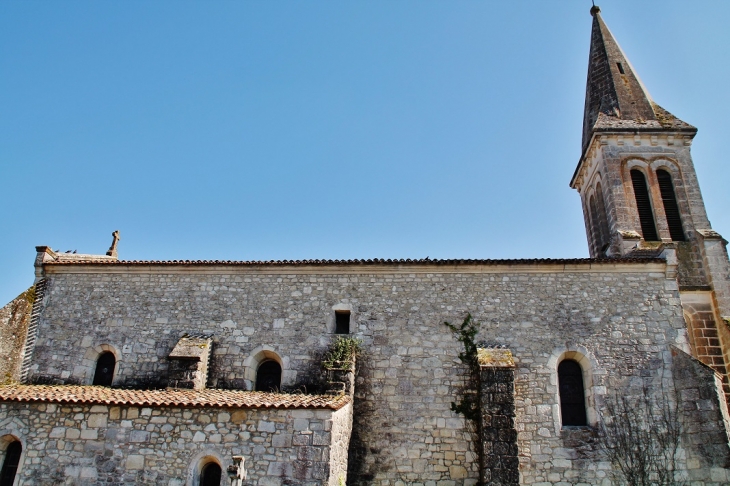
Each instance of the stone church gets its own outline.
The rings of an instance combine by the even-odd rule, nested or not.
[[[651,484],[730,485],[727,400],[730,351],[730,268],[725,241],[709,224],[689,149],[697,129],[655,104],[594,6],[580,161],[569,183],[581,196],[591,258],[500,260],[127,261],[117,258],[118,232],[106,255],[61,254],[44,245],[36,248],[34,286],[0,311],[3,384],[0,389],[0,485],[317,485],[370,484],[400,486],[628,484],[628,474],[647,474]],[[645,460],[644,470],[637,472],[626,458]]]

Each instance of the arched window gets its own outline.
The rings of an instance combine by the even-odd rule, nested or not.
[[[582,368],[576,361],[568,359],[561,361],[558,367],[558,374],[560,403],[562,422],[563,426],[583,426],[587,425],[584,389]]]
[[[593,256],[599,256],[600,249],[602,245],[603,238],[600,230],[600,226],[598,212],[596,204],[595,198],[592,194],[589,199],[589,208],[591,224],[591,231],[593,242]]]
[[[221,482],[222,472],[220,465],[215,462],[209,462],[202,466],[200,476],[200,486],[220,486]]]
[[[643,237],[645,241],[659,241],[655,223],[649,194],[645,176],[640,170],[632,169],[630,173],[636,201]]]
[[[280,390],[282,369],[280,364],[273,360],[267,360],[260,365],[257,371],[255,390],[258,391],[275,392]]]
[[[604,256],[606,249],[610,243],[610,231],[604,200],[601,183],[598,181],[595,192],[598,215],[600,232],[602,241],[601,242],[601,246],[598,251]]]
[[[685,241],[685,237],[682,226],[680,215],[671,176],[666,170],[658,169],[656,173],[661,194],[670,235],[673,241]]]
[[[98,358],[92,385],[105,386],[111,386],[113,381],[116,362],[115,355],[111,352],[108,351],[101,354]]]
[[[3,462],[2,469],[0,472],[0,486],[12,486],[19,466],[22,449],[22,444],[16,440],[9,443],[5,451],[5,458]]]

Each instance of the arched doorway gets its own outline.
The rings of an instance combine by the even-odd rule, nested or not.
[[[209,462],[201,468],[200,479],[200,486],[220,486],[222,474],[221,466],[215,462]]]
[[[22,446],[20,442],[15,440],[10,442],[5,451],[5,457],[0,474],[0,486],[12,486],[20,463],[20,459],[22,452]]]

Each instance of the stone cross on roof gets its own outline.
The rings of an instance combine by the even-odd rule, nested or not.
[[[113,241],[109,249],[106,253],[106,255],[111,256],[116,258],[118,257],[117,252],[117,246],[118,242],[121,238],[120,237],[120,232],[116,229],[112,234],[113,238]]]

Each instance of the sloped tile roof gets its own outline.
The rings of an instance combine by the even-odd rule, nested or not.
[[[546,258],[519,259],[384,259],[367,259],[332,260],[322,259],[296,260],[242,261],[220,260],[130,260],[89,261],[61,261],[45,262],[44,265],[53,266],[81,265],[104,266],[327,266],[350,265],[406,265],[410,264],[419,265],[485,265],[566,264],[570,265],[585,264],[645,263],[650,262],[664,262],[664,259],[612,258],[595,259],[589,258],[556,259]]]
[[[111,388],[95,386],[61,385],[0,385],[0,401],[96,404],[138,406],[163,406],[188,408],[209,407],[242,408],[315,409],[326,409],[337,410],[350,402],[350,397],[345,395],[336,396],[293,394],[211,389],[197,391],[187,389],[135,390]]]

